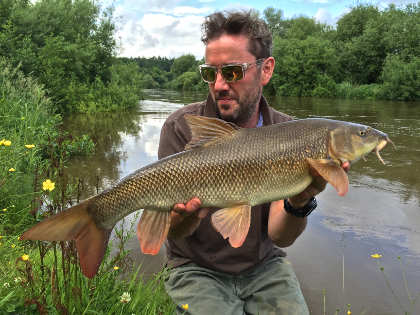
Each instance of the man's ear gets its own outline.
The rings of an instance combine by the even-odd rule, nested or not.
[[[261,83],[263,86],[267,85],[271,78],[274,70],[275,65],[275,61],[274,57],[268,57],[264,62],[261,67],[262,67],[261,79]]]

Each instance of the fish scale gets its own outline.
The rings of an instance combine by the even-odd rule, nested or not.
[[[310,185],[315,171],[334,187],[340,195],[345,195],[348,189],[348,179],[340,164],[354,162],[374,150],[382,162],[379,151],[390,141],[386,134],[366,126],[347,122],[315,118],[291,121],[259,128],[243,129],[217,119],[186,115],[185,118],[191,130],[192,138],[185,151],[165,158],[141,168],[123,179],[115,186],[39,223],[24,233],[20,239],[39,240],[75,240],[82,270],[86,276],[92,277],[96,274],[105,252],[110,233],[116,222],[136,210],[144,209],[137,230],[142,251],[151,254],[157,254],[169,231],[171,220],[170,212],[176,203],[186,203],[194,197],[200,198],[202,207],[213,207],[221,209],[212,213],[211,221],[214,227],[234,247],[242,246],[250,225],[252,206],[297,195]]]
[[[305,158],[327,158],[327,139],[328,129],[313,123],[311,128],[301,128],[308,120],[286,126],[278,125],[256,129],[240,129],[231,140],[212,146],[190,150],[149,165],[124,179],[114,188],[98,195],[100,206],[95,209],[102,216],[104,212],[117,221],[132,212],[143,208],[159,211],[170,211],[175,203],[184,203],[198,195],[204,207],[225,207],[227,201],[231,203],[248,201],[253,205],[264,202],[272,198],[282,199],[298,193],[304,188],[297,182],[304,182],[307,186],[311,180]],[[119,202],[124,194],[127,202]],[[310,148],[309,152],[301,149],[306,147]],[[107,218],[103,216],[104,221],[109,222]]]

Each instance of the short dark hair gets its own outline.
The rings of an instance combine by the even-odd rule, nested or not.
[[[206,17],[202,25],[202,37],[201,39],[206,46],[210,40],[219,38],[222,34],[235,35],[244,35],[248,37],[250,45],[248,49],[250,53],[254,55],[257,59],[270,57],[272,52],[272,35],[266,23],[258,16],[258,12],[252,10],[247,11],[232,11],[216,12]]]

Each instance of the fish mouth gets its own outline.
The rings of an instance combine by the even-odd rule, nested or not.
[[[378,158],[381,162],[382,164],[386,165],[385,161],[382,158],[379,152],[388,144],[386,143],[391,143],[393,146],[395,150],[396,148],[396,147],[394,143],[392,142],[388,136],[386,136],[386,138],[381,140],[375,148],[375,152]]]

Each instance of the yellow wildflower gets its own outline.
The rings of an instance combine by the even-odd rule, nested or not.
[[[48,179],[43,182],[43,190],[45,191],[49,190],[50,191],[54,190],[55,186],[55,183],[53,182],[49,179]]]
[[[8,146],[12,145],[11,144],[11,141],[9,140],[4,140],[3,143],[3,145]]]
[[[348,310],[347,313],[347,315],[351,315],[352,314],[351,310]]]
[[[15,244],[11,244],[11,248],[15,248],[17,246]]]
[[[1,139],[3,140],[0,140],[0,146],[4,144],[5,139]]]
[[[11,172],[15,172],[17,170],[15,168],[11,168],[7,171]]]
[[[373,255],[372,253],[371,258],[378,259],[382,257],[382,255],[377,253],[374,254]]]
[[[182,304],[181,306],[184,310],[188,310],[189,306],[188,304]]]
[[[35,145],[33,144],[26,144],[25,147],[29,149],[31,149],[35,147]]]
[[[115,270],[119,270],[119,267],[118,266],[114,266],[113,269]]]
[[[3,212],[6,212],[7,210],[7,208],[2,209]]]
[[[24,261],[28,261],[29,259],[29,255],[25,254],[21,256],[21,259]]]

